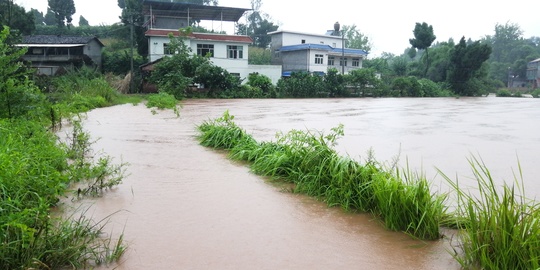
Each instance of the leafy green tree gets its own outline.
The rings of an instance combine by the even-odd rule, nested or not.
[[[391,68],[395,75],[398,76],[403,76],[407,75],[408,65],[408,61],[404,58],[406,57],[398,57],[394,58],[391,64]]]
[[[347,95],[344,85],[344,76],[335,68],[329,68],[324,78],[325,87],[329,93],[329,97],[342,97]]]
[[[278,30],[278,25],[276,25],[270,21],[268,14],[262,12],[260,9],[262,5],[262,0],[251,0],[252,11],[247,14],[247,24],[238,24],[236,29],[237,33],[246,35],[250,36],[254,40],[253,45],[257,47],[266,48],[268,47],[271,41],[271,37],[267,33]]]
[[[407,77],[399,77],[395,79],[392,84],[392,88],[394,91],[393,95],[395,96],[408,97],[424,97],[424,92],[422,91],[422,87],[417,78],[413,76],[409,76]]]
[[[483,65],[489,58],[492,51],[491,47],[478,41],[467,46],[464,36],[457,45],[453,49],[450,56],[450,65],[448,77],[448,81],[451,85],[455,93],[459,95],[473,96],[482,94],[482,88],[479,80],[483,79],[487,74],[480,72]]]
[[[20,60],[22,56],[26,53],[26,49],[20,49],[9,44],[9,27],[4,27],[0,34],[0,118],[24,118],[28,119],[33,118],[37,118],[43,115],[44,106],[40,106],[45,103],[45,97],[33,83],[29,78],[32,71],[27,68]]]
[[[76,11],[75,5],[73,0],[48,0],[48,8],[53,12],[55,16],[56,24],[60,29],[67,25],[68,28],[72,25],[73,15]]]
[[[519,25],[512,23],[508,22],[504,25],[497,23],[495,26],[495,35],[488,37],[488,42],[491,46],[493,51],[492,57],[494,61],[499,62],[511,63],[515,59],[510,57],[510,53],[517,42],[522,41],[523,39],[523,32],[519,26]]]
[[[413,31],[414,37],[413,39],[409,39],[410,44],[415,48],[419,50],[425,50],[426,64],[424,73],[424,77],[426,75],[430,64],[429,60],[428,49],[436,38],[434,34],[433,27],[424,22],[421,24],[417,22]]]
[[[79,17],[79,21],[78,25],[79,27],[84,26],[90,26],[88,20],[86,20],[82,15]]]
[[[38,10],[33,8],[32,7],[30,11],[34,16],[34,22],[36,26],[39,25],[43,25],[45,24],[44,20],[45,20],[43,12],[41,12]]]
[[[56,18],[54,12],[49,8],[47,8],[47,12],[44,17],[44,21],[45,25],[49,26],[53,26],[56,25]]]
[[[270,78],[262,74],[256,73],[250,73],[248,76],[247,86],[248,85],[256,89],[255,90],[255,91],[260,90],[263,95],[263,96],[275,98],[276,97],[275,88]]]
[[[447,72],[449,68],[450,63],[450,53],[456,44],[454,42],[451,38],[448,42],[444,42],[438,43],[432,46],[430,56],[431,60],[431,64],[425,77],[436,82],[445,82],[447,77]]]
[[[254,65],[267,65],[271,64],[271,53],[270,49],[251,46],[249,48],[248,54],[249,64]]]
[[[196,70],[195,76],[193,79],[194,83],[200,84],[204,85],[204,88],[208,90],[208,97],[218,97],[221,91],[232,91],[236,89],[240,88],[241,82],[239,78],[231,75],[228,71],[221,67],[214,65],[209,62],[203,64],[198,66]]]
[[[4,26],[8,26],[11,30],[18,31],[20,34],[27,35],[31,34],[35,29],[34,13],[30,11],[26,13],[26,11],[23,7],[13,3],[13,0],[7,0],[3,1],[0,1],[0,30]]]
[[[369,95],[373,95],[373,90],[381,87],[382,81],[379,79],[375,70],[371,68],[363,68],[361,69],[357,69],[350,72],[347,79],[351,85],[355,88],[355,92],[360,94],[364,97]]]
[[[371,51],[372,46],[369,40],[369,38],[360,32],[355,24],[349,26],[347,25],[343,25],[343,29],[341,30],[345,33],[346,43],[346,48],[361,49],[366,51],[367,52]]]

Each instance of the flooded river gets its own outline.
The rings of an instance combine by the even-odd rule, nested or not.
[[[99,138],[94,147],[121,161],[129,162],[128,175],[121,185],[100,198],[81,201],[90,208],[89,212],[96,220],[113,214],[107,228],[114,236],[122,232],[129,247],[120,264],[108,267],[118,269],[425,269],[460,269],[447,250],[451,248],[448,240],[421,242],[401,233],[386,231],[380,222],[365,214],[348,214],[307,197],[288,193],[251,173],[246,166],[227,159],[225,154],[202,147],[197,143],[195,126],[205,120],[219,117],[227,108],[235,118],[235,122],[258,140],[272,140],[276,132],[294,129],[312,129],[327,131],[341,123],[345,125],[345,136],[338,141],[337,150],[362,161],[371,148],[377,160],[390,162],[399,156],[399,163],[424,172],[433,182],[434,190],[446,190],[444,182],[437,174],[435,167],[466,185],[473,185],[467,159],[473,154],[483,159],[497,181],[512,181],[512,169],[517,172],[519,158],[529,198],[540,195],[540,168],[537,164],[540,157],[540,99],[489,98],[434,99],[317,99],[285,100],[184,100],[179,119],[170,111],[160,111],[155,115],[142,105],[125,105],[95,110],[89,113],[84,125],[93,138]]]

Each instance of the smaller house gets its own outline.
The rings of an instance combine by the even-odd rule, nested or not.
[[[532,86],[535,89],[540,87],[540,58],[537,59],[532,61],[527,64],[527,75],[526,73],[527,80]]]
[[[334,68],[343,73],[347,73],[353,70],[362,68],[362,63],[368,54],[365,50],[353,49],[344,47],[346,40],[334,31],[329,31],[324,35],[304,33],[291,31],[278,30],[273,32],[268,33],[271,37],[272,64],[278,65],[282,65],[283,76],[289,76],[293,72],[306,72],[318,74],[325,74],[329,68]]]
[[[96,67],[101,70],[102,64],[102,52],[103,44],[97,37],[70,36],[54,35],[35,35],[31,36],[24,36],[22,42],[15,46],[28,48],[27,53],[23,56],[23,60],[30,62],[32,67],[37,69],[37,74],[48,75],[54,75],[60,70],[64,69],[81,68],[83,65]]]

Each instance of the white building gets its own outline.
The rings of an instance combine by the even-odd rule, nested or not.
[[[149,46],[149,61],[153,62],[169,54],[167,47],[170,41],[168,34],[179,35],[179,28],[191,25],[193,21],[200,21],[205,20],[237,22],[248,9],[201,5],[173,2],[150,1],[143,0],[143,10],[148,29],[145,34],[148,38]],[[276,65],[270,66],[248,65],[248,52],[249,46],[253,41],[249,36],[206,33],[198,33],[194,32],[188,36],[185,42],[194,54],[203,55],[210,54],[210,59],[212,63],[225,69],[232,74],[238,76],[242,79],[246,79],[250,73],[259,73],[268,76],[274,84],[281,78],[281,66]]]
[[[341,36],[332,35],[333,31],[328,31],[326,35],[311,34],[298,32],[279,30],[280,31],[270,32],[271,38],[272,64],[282,65],[283,76],[288,76],[293,72],[306,72],[322,74],[327,72],[328,68],[335,68],[341,72],[347,73],[352,70],[362,68],[362,62],[366,58],[368,53],[364,50],[344,48],[343,45],[345,41]]]

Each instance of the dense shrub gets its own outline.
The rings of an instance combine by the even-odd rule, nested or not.
[[[277,93],[275,92],[275,88],[270,78],[262,74],[256,73],[249,73],[248,78],[247,85],[250,86],[252,91],[255,92],[261,92],[261,97],[272,97],[272,98],[276,97]],[[244,89],[240,89],[240,91],[244,91]]]

